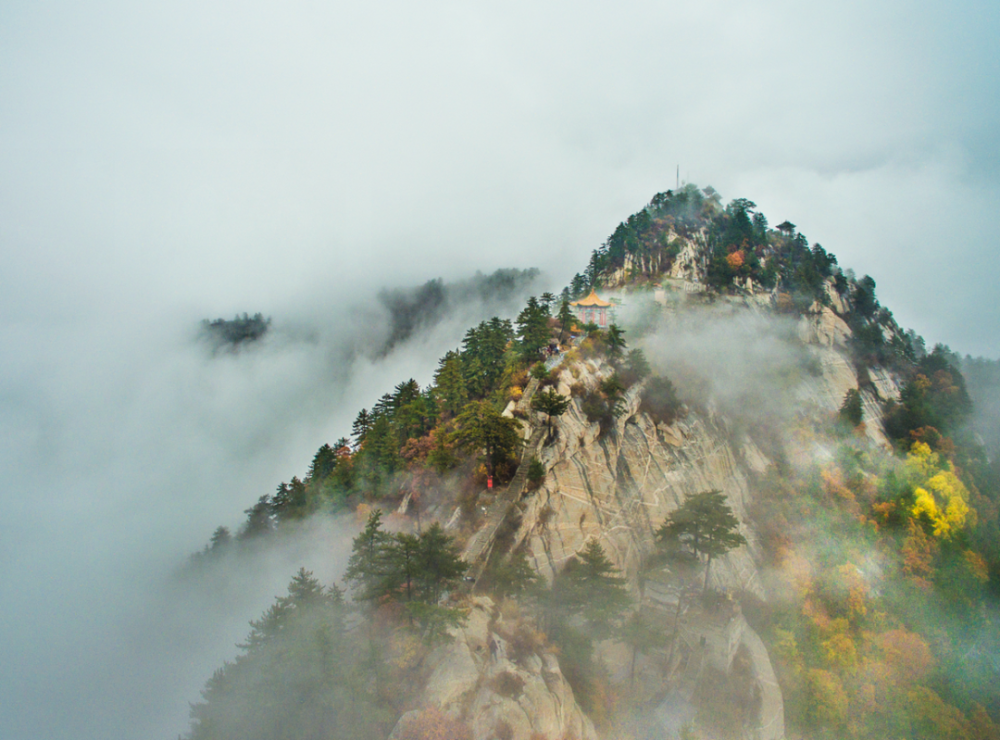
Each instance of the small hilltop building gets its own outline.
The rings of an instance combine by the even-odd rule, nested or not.
[[[582,324],[589,324],[593,323],[602,328],[608,327],[608,308],[612,306],[612,303],[604,300],[597,296],[596,291],[592,289],[590,294],[585,298],[569,303],[574,308],[578,321]]]

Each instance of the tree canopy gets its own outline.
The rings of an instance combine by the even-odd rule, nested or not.
[[[665,550],[679,545],[689,545],[696,555],[707,555],[704,587],[707,588],[712,557],[720,556],[741,545],[746,544],[746,538],[738,532],[739,522],[720,491],[714,490],[688,496],[683,504],[668,516],[656,534],[658,545]]]
[[[504,417],[489,401],[474,401],[467,404],[457,419],[459,427],[451,436],[461,449],[475,452],[482,451],[489,475],[495,475],[496,466],[515,453],[522,446],[522,440],[518,432],[522,422],[512,417]]]

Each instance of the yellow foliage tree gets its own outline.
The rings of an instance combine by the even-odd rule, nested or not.
[[[917,482],[931,478],[940,468],[940,458],[938,454],[933,452],[928,444],[918,441],[913,444],[907,456],[905,467],[910,481]]]
[[[948,460],[942,467],[939,455],[931,451],[926,443],[916,441],[908,455],[906,465],[909,478],[917,484],[914,489],[915,500],[910,513],[916,519],[926,518],[931,524],[934,536],[938,538],[949,538],[964,528],[967,522],[974,523],[976,514],[968,505],[969,492],[954,472],[953,464]]]
[[[819,727],[838,728],[845,724],[848,712],[849,700],[840,679],[834,672],[817,669],[808,670],[807,681],[808,710],[814,724]]]
[[[857,651],[854,641],[847,632],[837,632],[821,643],[827,663],[834,667],[850,671],[857,665]]]

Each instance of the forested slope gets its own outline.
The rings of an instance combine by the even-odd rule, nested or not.
[[[786,220],[773,229],[751,201],[738,199],[723,207],[716,191],[687,187],[661,194],[619,226],[562,294],[531,298],[516,317],[491,319],[469,329],[458,347],[441,358],[432,385],[405,380],[357,415],[349,435],[319,447],[309,470],[256,501],[235,536],[222,526],[189,568],[210,573],[213,563],[294,531],[295,523],[309,516],[350,516],[364,525],[342,585],[324,588],[303,571],[253,629],[236,661],[217,671],[192,714],[191,737],[463,737],[660,736],[664,732],[721,737],[810,737],[1000,737],[994,613],[1000,575],[997,474],[972,403],[960,367],[977,371],[977,388],[989,389],[989,364],[965,360],[902,331],[876,297],[874,279],[856,277]],[[486,510],[524,459],[529,480],[491,538],[484,575],[470,594],[466,559]],[[594,288],[617,299],[617,320],[608,330],[576,323],[569,302]],[[563,707],[534,723],[537,706]],[[531,382],[531,401],[514,406]]]

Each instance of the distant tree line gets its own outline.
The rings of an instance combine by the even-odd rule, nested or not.
[[[265,335],[271,324],[271,317],[265,319],[261,313],[257,313],[252,316],[244,313],[229,320],[220,318],[212,321],[206,319],[202,321],[202,330],[205,335],[220,345],[225,344],[236,346],[244,343],[256,341]]]

